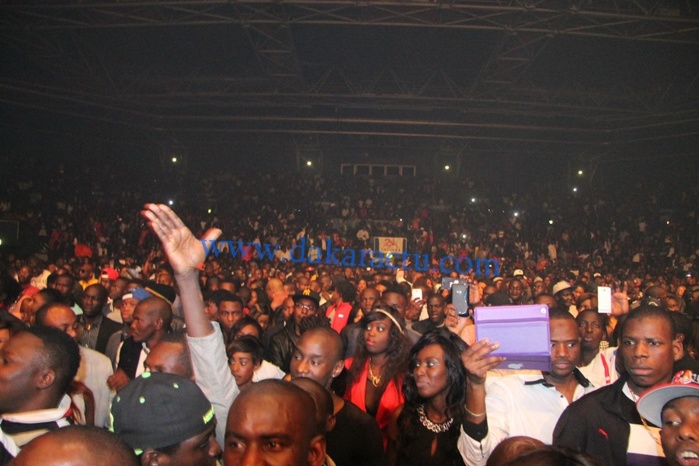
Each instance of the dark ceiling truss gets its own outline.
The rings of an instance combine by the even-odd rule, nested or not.
[[[561,145],[588,145],[601,140],[611,144],[620,139],[691,137],[699,133],[699,106],[688,103],[681,111],[676,105],[666,112],[652,111],[653,105],[641,97],[635,98],[629,89],[624,96],[612,88],[609,95],[598,94],[595,106],[575,92],[528,89],[516,89],[511,100],[472,99],[442,72],[440,83],[448,83],[449,87],[432,89],[429,84],[438,82],[432,78],[424,85],[406,84],[394,95],[372,93],[345,78],[346,89],[355,89],[355,94],[332,93],[327,74],[307,93],[291,93],[265,92],[232,86],[230,80],[223,80],[219,89],[207,82],[207,93],[196,91],[180,82],[168,87],[158,80],[132,94],[125,92],[108,96],[63,88],[4,81],[0,83],[0,100],[10,104],[131,126],[176,132],[198,132],[216,134],[241,133],[306,135],[304,151],[318,151],[307,144],[319,141],[312,136],[333,135],[408,137],[434,139],[491,141],[499,138],[519,143],[529,138],[531,142]],[[389,70],[383,70],[382,76],[396,76]],[[405,89],[418,89],[417,93],[406,93]]]
[[[327,25],[348,24],[370,26],[426,27],[501,31],[509,33],[533,33],[551,36],[573,35],[662,42],[699,43],[699,21],[694,0],[638,0],[634,1],[586,0],[569,1],[551,0],[497,0],[468,2],[344,1],[314,1],[288,0],[283,2],[208,0],[172,1],[70,2],[56,3],[25,0],[16,4],[1,4],[0,28],[21,29],[111,28],[218,24],[262,25],[269,24],[300,24]]]

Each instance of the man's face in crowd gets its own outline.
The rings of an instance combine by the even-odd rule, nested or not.
[[[573,303],[573,293],[571,289],[566,289],[556,294],[556,299],[559,304],[564,310],[568,310],[568,309]]]
[[[302,420],[314,414],[305,412],[296,399],[285,394],[263,393],[256,393],[254,397],[239,396],[229,413],[227,425],[223,460],[225,466],[321,466],[325,460],[325,450],[322,437],[315,437],[300,426]],[[259,409],[262,405],[266,409]]]
[[[221,325],[226,331],[230,331],[235,324],[244,316],[243,307],[240,303],[232,301],[221,301],[218,308],[218,320]]]
[[[677,466],[697,464],[699,453],[699,397],[693,396],[688,396],[672,400],[665,405],[662,411],[661,439],[664,452],[671,465]]]
[[[513,302],[518,303],[521,299],[523,295],[524,289],[522,284],[519,279],[515,279],[509,282],[508,289],[508,295]]]
[[[191,377],[186,368],[183,364],[180,357],[183,351],[182,345],[174,342],[160,342],[152,348],[144,362],[145,369],[151,372],[158,372],[178,375],[186,378]]]
[[[174,286],[174,281],[172,275],[166,270],[160,270],[157,272],[156,279],[156,283],[159,284],[170,286]]]
[[[532,288],[533,295],[536,296],[545,292],[545,285],[543,281],[537,281],[533,283]]]
[[[168,458],[167,466],[191,466],[195,465],[210,466],[215,466],[217,463],[217,457],[221,454],[221,449],[215,438],[215,426],[212,425],[204,431],[180,443],[178,449]],[[161,461],[159,465],[164,464]]]
[[[555,299],[549,295],[542,294],[542,295],[537,296],[535,300],[534,299],[535,304],[542,304],[546,305],[551,309],[556,307],[557,303]]]
[[[90,280],[93,278],[93,270],[91,266],[83,264],[79,268],[78,272],[78,276],[81,281],[85,281]]]
[[[360,297],[360,307],[364,313],[368,313],[378,301],[380,297],[378,291],[372,288],[366,288],[361,292]]]
[[[43,344],[39,338],[26,333],[19,333],[10,339],[0,350],[0,414],[14,413],[23,411],[25,406],[29,403],[36,392],[43,372],[43,366],[41,362],[43,350]]]
[[[580,313],[577,317],[578,328],[580,333],[582,349],[588,351],[592,351],[597,349],[604,336],[604,330],[603,317],[599,314],[597,312],[588,310]]]
[[[85,315],[89,317],[97,317],[101,312],[105,303],[105,294],[102,292],[103,288],[99,285],[91,285],[86,288],[83,293],[81,299],[82,308]]]
[[[387,292],[382,295],[381,299],[381,303],[394,307],[400,314],[401,316],[405,316],[405,313],[408,305],[406,297],[404,295],[394,292]]]
[[[130,324],[133,320],[133,315],[135,308],[138,304],[139,300],[135,298],[122,299],[120,307],[120,312],[122,320],[125,324]]]
[[[155,333],[159,330],[162,325],[162,321],[155,311],[148,309],[148,305],[141,302],[136,307],[133,314],[133,319],[128,331],[136,342],[146,342],[153,337]]]
[[[126,288],[128,284],[127,280],[123,278],[119,278],[110,284],[109,291],[109,297],[113,300],[120,298],[126,292]]]
[[[630,377],[629,384],[637,395],[654,386],[669,381],[672,374],[674,361],[679,357],[681,345],[678,339],[673,339],[671,325],[661,317],[650,316],[628,320],[624,324],[623,332],[620,343],[621,354],[624,365]]]
[[[75,314],[69,307],[64,305],[57,306],[53,305],[48,311],[46,315],[44,325],[55,328],[67,334],[74,339],[77,337],[76,324],[77,319]]]
[[[54,283],[53,288],[57,290],[64,298],[70,295],[73,291],[74,282],[72,277],[66,275],[62,275],[57,277]]]
[[[427,302],[427,308],[429,320],[436,325],[440,325],[445,319],[445,306],[443,298],[440,296],[431,296]]]
[[[317,310],[317,306],[313,300],[305,298],[301,298],[296,300],[295,304],[294,313],[293,312],[295,325],[298,326],[302,319],[316,314]]]
[[[580,343],[580,338],[575,320],[570,319],[551,319],[550,324],[551,354],[552,366],[550,374],[554,379],[564,379],[571,375],[576,366],[579,364],[581,352]]]
[[[666,301],[666,309],[671,312],[680,312],[681,310],[681,305],[678,299],[674,297],[668,297]]]
[[[485,301],[487,297],[491,295],[496,293],[498,291],[497,287],[496,287],[492,285],[487,285],[489,286],[484,287],[482,292],[481,301]]]
[[[324,387],[329,388],[332,381],[343,369],[342,360],[338,360],[335,356],[335,349],[332,348],[332,341],[326,336],[321,334],[305,333],[299,340],[290,362],[290,372],[293,378],[300,377],[306,377],[319,383]]]
[[[20,268],[17,274],[18,278],[18,281],[20,285],[24,285],[29,284],[30,281],[32,277],[32,275],[30,267],[25,265]]]

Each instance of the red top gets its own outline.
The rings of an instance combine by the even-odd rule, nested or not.
[[[342,330],[348,323],[349,316],[352,310],[352,305],[346,302],[342,302],[339,307],[333,304],[334,305],[329,306],[326,313],[326,317],[330,318],[332,314],[331,328],[335,330],[339,334]]]
[[[378,410],[375,417],[383,435],[384,447],[387,445],[387,430],[390,418],[396,408],[404,403],[404,397],[402,391],[402,380],[403,376],[401,376],[398,385],[393,379],[388,382],[379,402]],[[366,385],[368,377],[368,373],[369,361],[367,360],[364,368],[358,378],[348,388],[344,397],[362,410],[366,412]],[[345,366],[348,370],[351,366],[353,359],[349,358],[345,360]]]

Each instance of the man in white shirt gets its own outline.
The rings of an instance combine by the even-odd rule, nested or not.
[[[576,367],[580,358],[580,339],[575,319],[569,313],[555,310],[550,312],[550,330],[552,371],[533,375],[516,374],[495,378],[486,386],[486,373],[500,364],[505,358],[488,355],[499,347],[498,342],[479,341],[467,350],[461,358],[468,372],[466,408],[467,416],[463,423],[458,448],[466,464],[474,466],[484,465],[495,447],[506,438],[514,436],[526,436],[538,439],[547,444],[552,442],[554,428],[561,414],[570,403],[578,399],[593,388]]]

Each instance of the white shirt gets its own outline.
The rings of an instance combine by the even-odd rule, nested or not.
[[[215,332],[208,336],[196,338],[187,336],[195,377],[195,381],[214,408],[217,420],[216,431],[216,438],[220,445],[225,445],[224,439],[228,412],[233,402],[240,391],[231,373],[221,331],[217,322],[211,322]]]
[[[613,383],[618,379],[619,375],[616,370],[616,359],[617,347],[612,347],[599,352],[591,362],[586,366],[578,368],[588,380],[597,388]]]
[[[134,378],[141,376],[145,371],[145,367],[144,363],[150,351],[150,350],[147,346],[146,342],[142,342],[142,348],[139,354],[139,358]],[[118,368],[120,357],[121,350],[123,346],[124,342],[123,340],[119,345],[117,350],[115,364],[114,366]]]
[[[283,379],[287,374],[277,366],[265,360],[263,360],[260,366],[254,373],[252,378],[252,382],[258,382],[262,380],[271,379]]]
[[[91,390],[95,401],[95,415],[94,422],[96,427],[109,427],[109,407],[115,393],[108,388],[107,384],[107,380],[113,373],[112,365],[110,359],[104,355],[94,350],[80,346],[81,362],[75,380],[81,382]]]
[[[569,405],[567,399],[552,386],[543,383],[543,377],[540,373],[533,375],[513,375],[493,378],[486,381],[486,406],[488,429],[487,435],[479,442],[468,436],[462,427],[458,442],[458,448],[465,463],[471,466],[485,465],[494,448],[504,439],[513,436],[526,436],[535,438],[546,444],[552,444],[553,431],[560,416]],[[573,396],[573,402],[592,390],[591,386],[587,388],[578,385]]]

